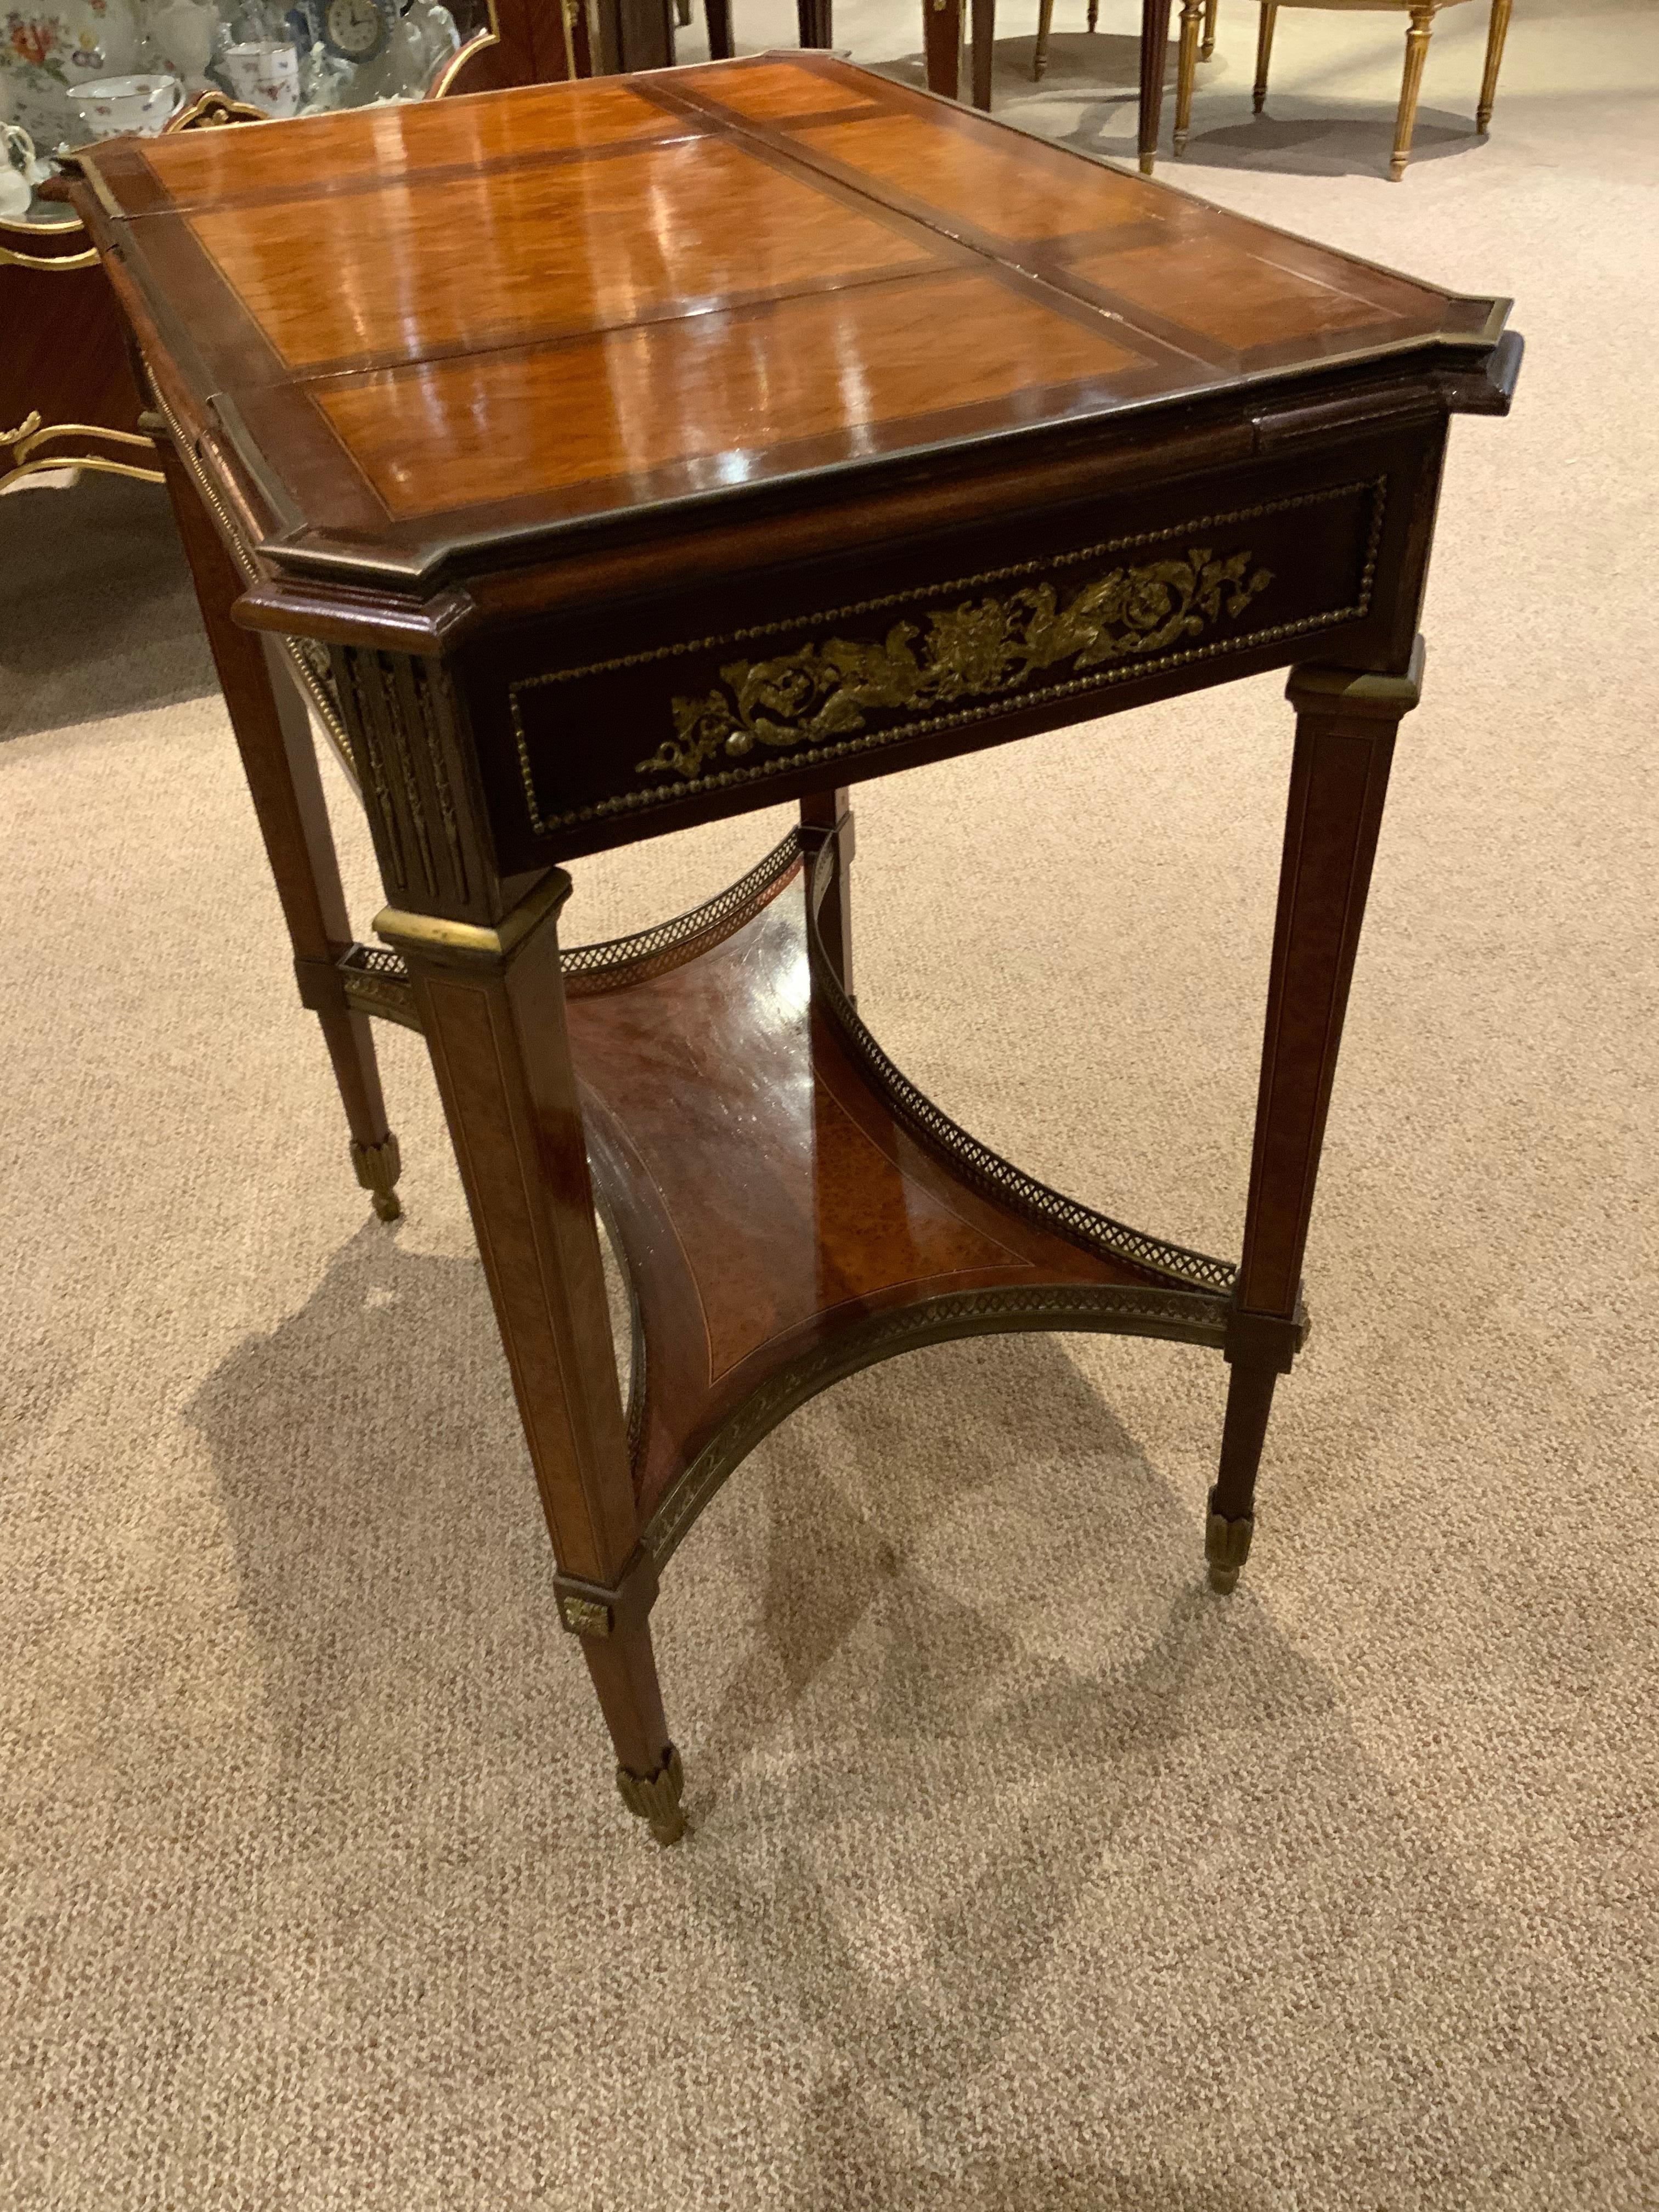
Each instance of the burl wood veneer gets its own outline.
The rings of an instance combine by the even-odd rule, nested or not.
[[[684,1824],[647,1620],[663,1564],[721,1480],[794,1405],[857,1365],[942,1336],[1015,1327],[1139,1331],[1217,1347],[1232,1374],[1206,1547],[1215,1589],[1237,1582],[1273,1386],[1303,1340],[1300,1271],[1326,1112],[1396,724],[1418,696],[1418,621],[1449,415],[1505,410],[1520,357],[1500,301],[1456,296],[1233,216],[818,55],[800,54],[100,149],[77,191],[136,336],[221,672],[295,944],[302,1000],[319,1015],[346,1101],[358,1171],[391,1214],[397,1173],[366,1018],[402,1019],[425,1034],[461,1166],[555,1547],[560,1613],[589,1661],[629,1805],[670,1841]],[[1297,723],[1249,1194],[1238,1262],[1180,1249],[1038,1185],[950,1122],[889,1061],[852,998],[852,782],[1286,664]],[[782,799],[799,802],[800,830],[710,907],[611,946],[560,949],[556,916],[580,855]],[[282,637],[360,782],[386,890],[380,949],[353,943]],[[595,1194],[628,1268],[635,1316],[630,1403],[618,1393],[595,1224]]]

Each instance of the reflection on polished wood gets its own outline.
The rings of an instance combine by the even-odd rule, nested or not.
[[[977,410],[1005,421],[1009,401],[1068,383],[1097,392],[1142,364],[1103,328],[1080,327],[1039,301],[1003,291],[965,270],[894,288],[869,286],[797,296],[744,318],[696,317],[687,325],[645,325],[550,349],[495,353],[343,380],[319,393],[319,408],[394,517],[512,501],[526,488],[569,494],[570,512],[580,511],[581,488],[594,487],[594,504],[633,500],[639,482],[673,466],[687,484],[737,483],[793,462],[793,450],[746,451],[753,424],[769,419],[788,422],[796,441],[822,441],[825,459],[845,459],[900,443],[918,420],[917,368],[943,320],[957,330],[951,410],[965,424]],[[441,462],[409,436],[414,422],[434,429]],[[848,384],[856,381],[862,414],[854,433],[848,426]],[[509,419],[522,427],[512,444],[501,441],[498,426]]]
[[[1460,297],[1224,214],[813,54],[216,136],[210,149],[129,142],[95,153],[77,197],[144,356],[191,561],[293,936],[302,994],[335,1040],[360,1171],[386,1201],[394,1167],[364,1036],[370,1012],[420,1027],[443,1099],[553,1546],[560,1620],[581,1642],[630,1808],[669,1843],[685,1824],[648,1621],[662,1567],[726,1474],[794,1406],[857,1366],[948,1335],[1022,1327],[1146,1333],[1220,1351],[1231,1373],[1203,1547],[1213,1589],[1233,1587],[1255,1534],[1254,1492],[1275,1388],[1303,1344],[1301,1273],[1319,1158],[1396,726],[1418,699],[1421,607],[1449,416],[1505,411],[1520,362],[1503,301]],[[890,1060],[852,1003],[850,783],[1286,666],[1297,719],[1250,1181],[1237,1265],[1180,1249],[1039,1185],[952,1124]],[[708,908],[610,946],[560,947],[559,913],[581,855],[783,801],[799,808],[797,836]],[[298,730],[276,725],[258,630],[295,641],[344,724],[386,894],[381,951],[350,943]],[[625,1261],[636,1316],[632,1403],[624,1409],[608,1337],[595,1194]],[[1077,839],[1079,900],[1108,834],[1091,821]],[[1109,823],[1110,724],[1093,734]]]
[[[471,531],[544,532],[708,488],[764,484],[807,468],[1074,423],[1222,387],[1241,370],[1279,374],[1422,342],[1480,343],[1488,307],[1267,231],[814,54],[573,85],[109,149],[94,171],[133,239],[126,264],[145,297],[189,316],[192,344],[235,416],[238,450],[288,514],[284,540],[324,566],[337,548],[361,570],[371,531],[407,565],[430,568]]]
[[[778,878],[767,906],[726,938],[647,981],[574,998],[568,1012],[591,1155],[602,1201],[625,1255],[639,1312],[632,1462],[647,1540],[660,1565],[741,1453],[825,1381],[896,1350],[955,1335],[1009,1328],[1114,1328],[1218,1344],[1233,1272],[1225,1263],[1161,1246],[1040,1189],[961,1133],[890,1072],[837,989],[807,909],[839,887],[834,847],[810,885],[795,866]]]

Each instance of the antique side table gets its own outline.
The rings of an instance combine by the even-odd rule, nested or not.
[[[971,1331],[1127,1331],[1214,1346],[1231,1372],[1205,1547],[1215,1589],[1237,1580],[1273,1392],[1303,1340],[1300,1268],[1336,1054],[1397,722],[1419,696],[1417,627],[1449,415],[1505,410],[1520,358],[1501,301],[1454,296],[1245,221],[820,55],[794,54],[100,149],[76,189],[136,337],[201,602],[294,944],[301,995],[328,1038],[362,1180],[391,1216],[398,1160],[376,1078],[368,1017],[404,1020],[424,1033],[459,1162],[555,1549],[556,1604],[591,1667],[629,1803],[665,1842],[681,1832],[681,1769],[665,1724],[647,1623],[661,1569],[696,1516],[754,1443],[811,1394],[867,1362]],[[1167,1245],[1042,1186],[956,1126],[895,1067],[854,1009],[850,962],[848,784],[1287,664],[1297,719],[1255,1146],[1239,1263]],[[557,915],[580,855],[782,800],[799,802],[799,830],[707,907],[624,941],[561,949]],[[272,650],[297,639],[355,762],[387,899],[371,950],[348,924],[307,720]],[[631,1281],[635,1348],[625,1407],[610,1339],[596,1198]]]

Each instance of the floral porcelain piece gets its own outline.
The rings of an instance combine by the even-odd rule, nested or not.
[[[177,77],[168,75],[101,76],[74,97],[89,137],[99,139],[125,134],[158,135],[183,105],[183,89]]]
[[[76,96],[100,77],[127,76],[142,64],[142,33],[133,0],[27,0],[23,5],[6,7],[0,49],[0,86],[5,97],[6,119],[21,125],[40,148],[54,149],[77,136],[81,129]]]

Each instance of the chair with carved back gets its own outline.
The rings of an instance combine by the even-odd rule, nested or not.
[[[1261,0],[1254,102],[1258,115],[1265,106],[1269,64],[1277,18],[1282,9],[1308,8],[1334,11],[1399,13],[1407,16],[1405,65],[1389,172],[1390,181],[1401,180],[1409,158],[1424,70],[1435,21],[1442,9],[1465,3],[1464,0]],[[1208,53],[1213,42],[1217,0],[1182,0],[1174,149],[1177,158],[1186,150],[1197,59]],[[1513,0],[1492,0],[1484,73],[1477,111],[1476,131],[1483,137],[1488,131]]]

